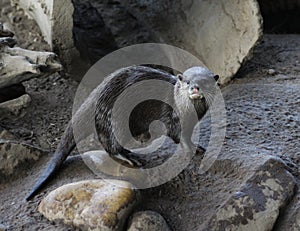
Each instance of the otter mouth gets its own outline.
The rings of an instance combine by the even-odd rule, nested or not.
[[[189,98],[193,100],[202,99],[204,98],[203,94],[195,93],[194,94],[190,94],[189,97]]]

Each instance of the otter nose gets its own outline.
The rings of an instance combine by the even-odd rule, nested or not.
[[[193,86],[192,88],[191,86],[191,91],[194,93],[198,93],[199,91],[199,87],[197,86]]]

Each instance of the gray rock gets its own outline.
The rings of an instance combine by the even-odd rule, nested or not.
[[[59,54],[61,60],[62,60],[64,67],[73,78],[82,78],[89,66],[82,60],[79,53],[75,47],[73,39],[73,18],[74,8],[71,0],[62,1],[58,0],[42,0],[38,2],[34,0],[12,0],[13,4],[21,8],[36,21],[39,27],[44,38],[51,47],[55,47]],[[36,7],[32,7],[33,4]]]
[[[298,204],[298,207],[294,214],[295,215],[294,217],[294,221],[292,225],[291,226],[291,231],[299,231],[300,229],[300,201]]]
[[[249,58],[253,47],[262,35],[262,22],[259,7],[257,1],[253,0],[247,0],[237,3],[234,1],[189,1],[185,0],[145,1],[128,0],[124,1],[117,1],[118,4],[114,4],[109,1],[99,1],[101,2],[108,2],[111,9],[118,8],[114,5],[121,5],[125,6],[124,12],[129,12],[128,18],[135,18],[137,26],[143,25],[142,29],[145,31],[134,44],[144,42],[143,37],[154,38],[151,42],[166,43],[185,48],[198,57],[211,69],[221,77],[221,82],[227,82],[238,70],[245,59]],[[73,21],[72,15],[74,8],[71,0],[65,1],[54,0],[48,1],[42,0],[38,3],[33,0],[13,0],[13,2],[22,8],[36,20],[47,42],[52,45],[56,45],[56,47],[59,51],[61,60],[65,60],[65,65],[69,71],[76,68],[76,65],[82,67],[82,60],[74,48],[73,35],[72,37]],[[113,31],[119,31],[118,35],[113,33],[116,40],[124,35],[124,24],[126,25],[126,29],[132,25],[132,19],[125,19],[121,21],[118,14],[112,15],[112,17],[117,22],[106,26]],[[98,43],[93,43],[88,46],[97,49]],[[89,1],[93,5],[101,4],[98,1]],[[101,12],[101,16],[106,12],[102,13],[103,8],[100,7],[95,10]],[[136,31],[131,31],[131,37],[136,37]],[[32,9],[31,4],[38,5]],[[87,15],[91,17],[95,14]]]
[[[270,75],[275,75],[276,74],[276,70],[272,69],[268,69],[267,73]]]
[[[24,95],[15,99],[4,102],[0,104],[0,118],[8,118],[11,116],[23,116],[24,114],[24,109],[29,106],[31,101],[31,97],[27,94]]]
[[[13,37],[14,35],[14,33],[13,32],[8,30],[5,28],[4,27],[2,23],[0,21],[0,37]]]
[[[293,176],[286,170],[286,166],[280,159],[271,158],[258,168],[250,178],[246,180],[239,190],[237,191],[228,199],[225,202],[210,219],[207,226],[207,229],[212,230],[239,230],[241,231],[249,230],[271,231],[278,217],[280,209],[284,207],[294,194],[295,182]]]
[[[282,214],[281,219],[278,220],[276,227],[273,231],[279,231],[283,230],[294,231],[299,231],[300,229],[300,192],[298,191],[294,198],[285,209],[284,213],[283,211]]]
[[[39,206],[39,212],[52,221],[61,221],[66,224],[78,227],[82,230],[90,230],[113,231],[123,230],[124,223],[132,211],[139,201],[139,192],[133,189],[133,185],[125,181],[111,180],[88,180],[69,184],[68,184],[58,188],[47,195],[42,201]]]
[[[2,131],[0,127],[0,141],[1,139],[6,140],[14,140],[15,138],[15,136],[10,132],[4,129]]]
[[[128,231],[169,231],[171,230],[163,217],[159,214],[153,211],[143,211],[135,213],[134,213],[130,222],[128,226]]]
[[[0,174],[5,175],[9,175],[13,173],[19,165],[23,163],[25,161],[34,161],[38,160],[41,155],[45,153],[45,151],[32,146],[27,144],[17,142],[17,141],[0,140]]]
[[[0,225],[0,231],[6,231],[7,229],[7,227],[5,225],[1,224]]]
[[[188,48],[190,52],[195,54],[215,73],[219,73],[221,83],[228,82],[231,78],[239,69],[243,60],[247,59],[251,54],[252,47],[255,46],[262,34],[262,22],[259,7],[257,1],[249,0],[239,2],[222,0],[220,1],[193,1],[181,0],[149,1],[128,0],[119,2],[127,5],[128,9],[131,13],[148,27],[150,31],[155,31],[160,41],[180,47]]]
[[[5,47],[0,47],[0,62],[5,65],[0,65],[0,88],[6,87],[12,85],[28,80],[32,78],[41,77],[45,77],[58,71],[62,70],[62,66],[56,59],[56,55],[51,52],[45,52],[33,51],[24,49],[17,47],[12,48],[8,46],[3,46]]]

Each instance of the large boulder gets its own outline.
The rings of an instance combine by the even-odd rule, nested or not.
[[[131,213],[133,209],[137,204],[139,197],[138,191],[134,190],[132,185],[127,182],[115,180],[92,180],[88,181],[84,181],[68,184],[56,189],[43,199],[39,206],[39,211],[51,221],[61,221],[66,224],[78,227],[83,230],[94,230],[113,231],[122,230],[125,222],[127,218]]]
[[[249,57],[252,49],[258,41],[262,34],[262,22],[258,4],[256,0],[249,0],[236,2],[223,0],[219,1],[208,0],[193,1],[195,0],[158,1],[152,0],[148,1],[128,0],[125,2],[132,13],[134,15],[146,24],[159,36],[162,42],[174,45],[189,51],[197,57],[214,72],[220,75],[222,83],[228,82],[232,76],[236,73],[245,59]]]
[[[262,34],[262,21],[258,5],[256,0],[247,0],[238,2],[234,1],[211,1],[201,0],[197,1],[189,0],[144,1],[128,0],[124,1],[115,1],[106,8],[110,14],[117,14],[121,4],[123,13],[128,12],[121,20],[119,15],[109,15],[104,23],[112,30],[116,41],[125,34],[131,34],[131,37],[136,37],[136,33],[139,33],[138,37],[130,43],[123,42],[118,46],[130,45],[145,42],[154,42],[165,43],[177,46],[191,52],[213,71],[221,76],[221,82],[224,83],[230,80],[240,67],[242,62],[250,56],[252,49],[258,41]],[[41,29],[43,34],[50,45],[58,50],[62,60],[65,64],[70,72],[75,68],[88,68],[80,65],[79,53],[76,51],[72,35],[73,29],[73,20],[72,16],[74,9],[71,0],[62,1],[56,0],[45,0],[37,2],[33,0],[12,0],[13,3],[23,8],[30,16],[36,20]],[[89,2],[93,8],[104,17],[107,13],[103,9],[105,6],[105,1],[101,2],[89,0],[84,2]],[[105,46],[106,36],[103,40],[89,45],[87,40],[79,41],[77,46],[86,46],[97,50],[97,46]],[[132,18],[135,18],[136,25],[139,29],[139,32],[132,28]],[[86,30],[87,37],[91,32],[88,30],[91,25],[87,25]],[[88,16],[79,20],[88,20]],[[141,35],[140,31],[145,31]],[[90,17],[94,16],[91,12]],[[119,23],[121,21],[125,23]]]
[[[235,230],[239,231],[250,230],[271,231],[279,215],[281,209],[285,207],[294,194],[295,182],[293,177],[285,168],[285,164],[279,159],[270,158],[247,180],[243,184],[239,190],[238,190],[219,207],[208,223],[207,228],[210,230]]]

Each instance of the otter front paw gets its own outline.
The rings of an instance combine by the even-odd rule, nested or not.
[[[125,164],[124,165],[129,167],[138,168],[143,166],[143,164],[135,158],[132,158],[128,156],[123,156],[125,155],[117,154],[119,155],[114,155],[112,156],[113,158],[114,159],[121,164]]]

